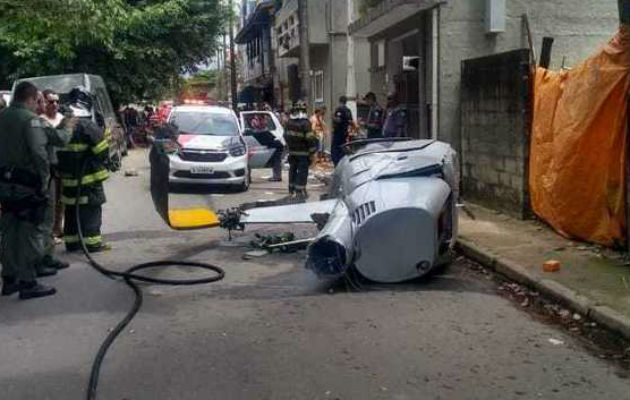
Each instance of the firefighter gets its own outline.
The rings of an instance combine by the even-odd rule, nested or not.
[[[307,109],[304,102],[299,101],[294,104],[290,113],[290,117],[285,126],[285,138],[289,151],[289,155],[288,159],[290,167],[289,172],[289,189],[290,195],[303,199],[307,198],[307,193],[306,188],[308,176],[308,172],[311,160],[317,150],[317,137],[312,131],[311,124],[308,118]]]
[[[45,220],[48,201],[47,195],[50,176],[49,146],[53,144],[54,135],[58,134],[61,139],[70,135],[70,128],[64,133],[65,125],[63,121],[58,132],[48,126],[35,112],[37,108],[38,94],[37,88],[29,82],[22,82],[15,88],[14,99],[10,107],[0,113],[0,200],[3,214],[0,223],[0,230],[2,234],[0,254],[2,265],[2,295],[6,296],[18,292],[21,299],[28,299],[53,295],[57,292],[55,288],[39,284],[35,278],[56,274],[55,268],[44,268],[39,265],[44,254],[41,232],[41,227]]]
[[[102,115],[98,113],[94,114],[97,124],[91,120],[94,112],[92,96],[82,87],[77,87],[70,92],[69,97],[71,110],[78,119],[70,143],[64,148],[58,151],[58,165],[62,180],[62,201],[65,206],[64,225],[64,241],[67,251],[71,252],[80,250],[81,246],[78,231],[76,215],[76,207],[80,176],[83,172],[81,183],[81,192],[78,201],[82,232],[88,252],[97,252],[110,249],[108,245],[104,244],[101,236],[102,206],[106,201],[103,183],[109,176],[109,145],[103,131],[104,123]]]

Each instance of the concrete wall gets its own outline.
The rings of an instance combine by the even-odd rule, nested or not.
[[[561,65],[563,56],[566,56],[566,65],[571,66],[583,59],[608,40],[618,27],[618,17],[617,0],[506,0],[506,32],[495,34],[486,34],[484,21],[485,13],[485,0],[452,0],[440,7],[440,139],[451,142],[456,148],[460,149],[460,81],[461,61],[506,51],[527,47],[527,37],[520,17],[526,12],[529,17],[534,43],[539,53],[543,36],[551,36],[555,38],[552,67],[557,69]]]
[[[523,49],[482,58],[469,60],[464,63],[462,71],[462,113],[461,117],[462,129],[462,194],[466,199],[510,214],[520,218],[526,217],[529,208],[528,201],[527,165],[529,145],[530,93],[529,50]]]

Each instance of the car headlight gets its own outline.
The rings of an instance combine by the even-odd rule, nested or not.
[[[246,154],[246,147],[242,145],[238,145],[230,148],[229,152],[232,157],[238,157],[242,156]]]

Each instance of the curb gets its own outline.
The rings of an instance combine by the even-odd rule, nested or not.
[[[569,288],[553,280],[541,278],[532,273],[522,266],[510,260],[504,258],[487,249],[460,238],[457,242],[456,249],[464,256],[516,282],[534,289],[566,306],[574,311],[592,319],[609,330],[615,332],[630,340],[630,318],[627,317],[608,307],[596,304],[584,296]]]

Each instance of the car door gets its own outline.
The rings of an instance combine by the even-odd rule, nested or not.
[[[266,168],[273,154],[274,149],[268,147],[263,144],[266,140],[270,132],[255,130],[251,125],[250,120],[258,114],[262,114],[264,113],[248,112],[243,112],[241,115],[241,124],[243,128],[243,136],[247,145],[249,156],[249,167],[252,169]]]

